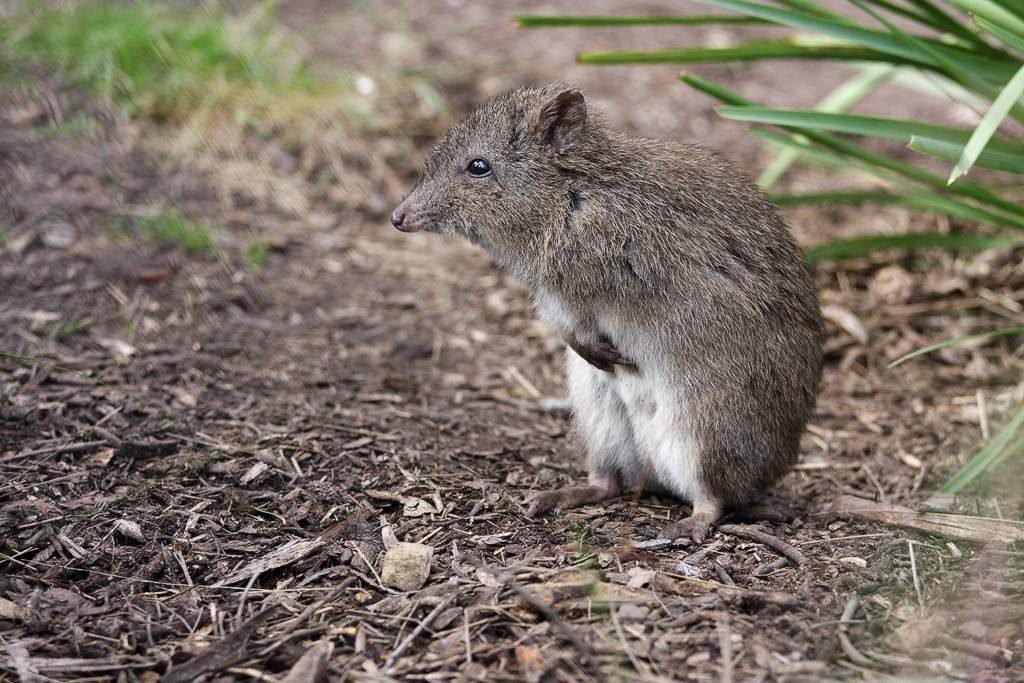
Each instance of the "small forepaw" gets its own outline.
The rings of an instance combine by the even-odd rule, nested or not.
[[[716,520],[714,516],[706,513],[696,513],[668,525],[660,532],[659,537],[669,540],[686,537],[699,544],[705,540],[712,526]]]
[[[633,369],[637,367],[635,363],[621,354],[611,341],[606,337],[600,336],[592,343],[582,343],[575,337],[570,337],[568,344],[579,356],[598,369],[608,372],[612,371],[617,365]]]

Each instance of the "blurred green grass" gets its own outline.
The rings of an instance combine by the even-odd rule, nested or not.
[[[296,37],[284,30],[275,19],[276,2],[263,2],[241,15],[230,14],[216,5],[186,10],[150,0],[127,3],[87,0],[62,6],[43,6],[27,2],[0,23],[0,41],[11,62],[37,62],[52,68],[61,79],[86,88],[121,107],[128,115],[190,127],[245,126],[269,134],[277,127],[301,127],[338,113],[354,113],[353,89],[340,77],[334,81],[314,75]]]
[[[244,255],[245,263],[250,270],[259,270],[265,263],[270,250],[270,244],[265,240],[260,239],[253,237],[245,244]]]
[[[145,236],[157,241],[174,245],[180,248],[185,252],[192,255],[205,254],[215,254],[217,251],[212,228],[200,221],[186,217],[176,208],[168,208],[153,216],[138,218],[138,227]]]

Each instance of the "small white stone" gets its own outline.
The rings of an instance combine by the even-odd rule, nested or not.
[[[377,86],[374,80],[370,77],[366,75],[360,74],[355,79],[355,86],[358,93],[364,96],[369,96],[374,94],[377,90]]]
[[[416,543],[401,542],[394,545],[386,552],[381,573],[381,581],[386,586],[403,591],[412,591],[420,589],[426,582],[430,572],[433,550],[432,546]]]

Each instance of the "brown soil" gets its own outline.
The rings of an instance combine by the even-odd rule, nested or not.
[[[1020,320],[1024,292],[1021,252],[894,255],[816,269],[830,324],[824,388],[796,470],[741,519],[807,556],[798,567],[741,530],[715,532],[705,544],[642,545],[682,511],[674,501],[630,498],[532,521],[520,505],[530,492],[583,478],[566,418],[539,410],[537,398],[561,395],[561,343],[533,319],[526,293],[468,245],[399,234],[385,224],[383,212],[414,174],[414,159],[397,166],[377,196],[352,198],[284,160],[276,171],[303,195],[302,210],[287,212],[275,198],[226,190],[213,165],[167,159],[163,130],[132,124],[68,86],[37,77],[33,88],[0,90],[0,222],[9,238],[0,256],[0,436],[0,680],[152,680],[170,670],[169,680],[280,680],[315,641],[331,642],[330,680],[620,680],[835,680],[887,672],[998,681],[1024,678],[1020,551],[992,543],[981,548],[839,517],[828,510],[839,493],[910,505],[920,502],[979,442],[979,409],[997,426],[1020,379],[1021,358],[1007,339],[888,368],[892,358],[931,341]],[[302,0],[286,4],[281,17],[306,36],[319,63],[375,73],[422,63],[457,111],[508,84],[558,77],[580,81],[621,127],[648,135],[704,138],[754,172],[760,152],[743,128],[720,124],[709,100],[670,84],[675,68],[584,69],[571,63],[582,47],[669,44],[707,37],[694,31],[519,33],[506,19],[519,10],[480,3],[423,2],[401,12]],[[794,211],[794,230],[807,243],[828,235],[919,227],[937,219],[901,211],[843,208]],[[217,228],[218,254],[191,255],[140,236],[136,220],[169,203]],[[407,594],[381,586],[384,544],[395,538],[434,547],[427,587]],[[776,65],[706,70],[728,84],[771,90],[797,80],[809,102],[835,81],[830,72]],[[1020,498],[971,498],[974,514],[1021,518]],[[394,156],[395,138],[376,132],[364,140],[370,155]],[[853,596],[860,600],[845,649],[839,647],[840,617]],[[260,268],[245,263],[246,246],[255,236],[270,248]],[[823,186],[824,174],[804,171],[788,182]],[[858,320],[868,335],[859,341],[844,320]],[[597,14],[617,3],[576,3]],[[84,132],[56,124],[89,121]]]

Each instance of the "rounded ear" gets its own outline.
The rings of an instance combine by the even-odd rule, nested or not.
[[[565,152],[572,145],[584,126],[587,113],[586,104],[582,93],[574,89],[569,89],[561,92],[545,104],[541,111],[539,128],[543,142],[551,147],[555,153]]]

